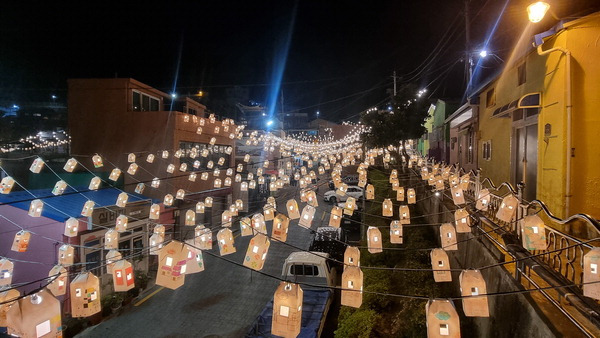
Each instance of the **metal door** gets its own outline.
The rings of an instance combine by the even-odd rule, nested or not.
[[[516,156],[515,160],[516,166],[515,179],[515,183],[521,182],[525,182],[525,189],[523,193],[523,198],[528,201],[530,201],[536,198],[537,168],[537,142],[538,138],[537,131],[537,124],[533,124],[525,127],[515,129],[516,145]]]

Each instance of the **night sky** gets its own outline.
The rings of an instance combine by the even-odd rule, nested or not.
[[[174,90],[180,94],[196,93],[200,88],[209,94],[205,101],[211,109],[211,100],[222,99],[226,88],[237,85],[250,89],[250,99],[267,104],[270,93],[274,92],[278,65],[282,65],[287,43],[289,48],[281,85],[286,110],[299,110],[313,114],[319,109],[323,117],[336,121],[356,114],[375,104],[384,103],[394,70],[406,81],[428,88],[432,98],[441,97],[460,101],[464,91],[464,63],[465,35],[462,0],[328,1],[149,1],[141,2],[81,1],[75,2],[53,1],[3,1],[0,5],[0,102],[46,101],[51,94],[59,95],[59,100],[66,100],[66,78],[131,77],[169,93]],[[527,21],[525,0],[511,0],[489,42],[488,50],[497,55],[483,61],[481,70],[485,73],[497,68],[507,56]],[[471,44],[474,51],[482,47],[504,5],[505,0],[471,0],[469,5],[471,22]],[[550,2],[559,18],[599,8],[599,0],[555,0]],[[541,27],[547,28],[556,22],[547,17]]]

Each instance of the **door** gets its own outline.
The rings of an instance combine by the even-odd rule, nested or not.
[[[523,193],[523,198],[528,201],[530,201],[536,198],[537,168],[537,141],[538,137],[537,124],[533,124],[515,129],[516,147],[516,155],[515,162],[516,166],[515,177],[515,183],[524,182],[525,184],[525,189]]]

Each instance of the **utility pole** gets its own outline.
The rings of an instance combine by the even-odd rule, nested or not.
[[[395,98],[397,92],[396,77],[396,71],[393,71],[393,77],[394,87],[393,92]]]
[[[468,92],[470,86],[472,75],[472,59],[470,49],[470,21],[469,4],[470,0],[464,0],[464,7],[465,29],[465,73],[468,74],[466,91]]]

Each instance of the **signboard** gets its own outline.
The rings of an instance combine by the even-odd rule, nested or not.
[[[132,220],[145,219],[149,218],[149,210],[151,202],[150,200],[142,200],[140,201],[128,203],[125,208],[114,206],[95,208],[92,214],[91,223],[88,223],[88,230],[94,230],[103,227],[109,226],[114,226],[116,220],[119,215],[124,215],[134,219]]]

